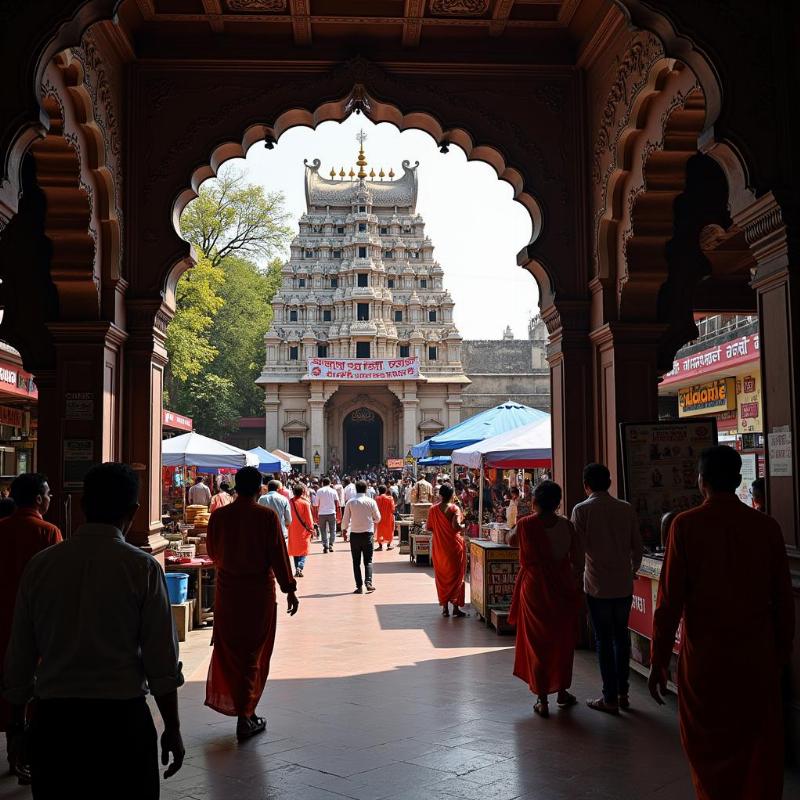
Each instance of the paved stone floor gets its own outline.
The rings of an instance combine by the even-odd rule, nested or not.
[[[376,553],[374,595],[354,595],[349,553],[341,544],[333,554],[322,555],[316,544],[300,584],[301,608],[296,618],[280,617],[272,673],[258,712],[268,718],[268,732],[240,746],[234,739],[234,722],[203,707],[205,675],[210,654],[208,631],[193,632],[182,651],[187,681],[179,696],[187,757],[182,771],[161,786],[164,800],[452,800],[573,799],[688,800],[694,796],[679,741],[674,698],[661,710],[649,699],[643,679],[633,676],[632,711],[617,719],[587,710],[582,701],[599,693],[594,655],[577,652],[573,687],[582,705],[543,720],[533,716],[528,688],[512,676],[513,638],[497,636],[475,619],[441,619],[430,569],[413,567],[395,551]],[[28,798],[30,791],[0,779],[0,798]],[[799,796],[800,783],[792,778],[784,796]]]

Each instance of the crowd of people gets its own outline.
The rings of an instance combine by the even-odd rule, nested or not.
[[[51,498],[46,478],[38,474],[20,475],[11,485],[14,513],[0,521],[0,655],[3,661],[0,721],[7,735],[9,765],[21,782],[33,781],[34,797],[100,796],[110,788],[116,798],[158,798],[158,740],[145,695],[152,694],[162,716],[161,760],[168,778],[180,770],[184,756],[176,692],[184,681],[165,577],[157,560],[124,540],[139,506],[139,477],[128,465],[109,463],[92,468],[85,477],[82,505],[86,522],[64,543],[58,528],[44,520]],[[712,447],[700,456],[698,484],[705,503],[671,519],[654,623],[649,690],[655,701],[663,704],[676,635],[683,622],[677,676],[681,735],[700,800],[781,797],[783,772],[780,679],[793,647],[794,613],[788,562],[780,528],[769,516],[738,501],[741,459],[730,447]],[[333,551],[339,536],[350,545],[356,594],[373,593],[373,551],[393,547],[395,514],[406,504],[426,507],[437,596],[444,617],[465,617],[465,518],[474,506],[474,486],[434,476],[411,480],[327,476],[318,481],[297,475],[289,486],[246,466],[214,493],[200,478],[189,490],[189,500],[210,506],[207,549],[217,568],[213,648],[206,685],[206,706],[236,719],[236,736],[242,741],[263,732],[267,721],[255,713],[268,677],[277,623],[276,584],[286,596],[287,614],[298,613],[297,581],[303,576],[310,541],[318,535],[325,554]],[[514,527],[509,543],[518,548],[520,565],[509,615],[517,630],[513,672],[535,695],[534,713],[547,719],[551,694],[561,710],[578,704],[571,689],[574,651],[583,610],[587,608],[597,648],[602,694],[586,702],[590,709],[617,717],[631,707],[629,672],[632,587],[643,553],[636,514],[629,504],[610,495],[611,477],[605,465],[589,464],[583,474],[586,499],[562,517],[562,488],[547,477],[533,487],[506,487],[505,519]],[[732,701],[740,684],[757,689],[759,699],[742,705]],[[87,742],[92,742],[92,769],[84,768]],[[115,736],[97,735],[112,725]]]

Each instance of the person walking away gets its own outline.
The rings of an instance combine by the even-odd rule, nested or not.
[[[220,491],[212,497],[210,504],[210,513],[212,513],[219,508],[230,504],[234,500],[230,494],[230,485],[226,482],[220,483]]]
[[[278,517],[284,539],[288,539],[288,528],[292,520],[290,504],[280,491],[281,487],[280,481],[272,479],[268,484],[268,490],[267,494],[260,496],[257,502],[261,505],[271,509],[275,512]]]
[[[343,509],[350,500],[355,498],[356,494],[356,485],[355,480],[351,480],[349,477],[345,477],[344,481],[343,492],[342,490],[343,500],[342,507]],[[342,523],[341,528],[342,537],[344,542],[348,542],[348,527]]]
[[[700,456],[698,485],[705,500],[700,506],[678,515],[673,522],[662,571],[655,614],[649,687],[652,697],[661,704],[680,618],[684,618],[676,679],[681,737],[691,768],[698,800],[779,800],[783,795],[784,735],[781,708],[781,673],[790,660],[795,621],[790,572],[783,535],[777,521],[741,502],[735,492],[741,481],[741,456],[731,447],[719,446],[705,449]],[[739,703],[733,702],[741,692],[741,675],[753,694]],[[715,574],[725,574],[725,581],[714,580]]]
[[[411,491],[411,504],[420,503],[424,504],[433,502],[434,494],[432,483],[423,475],[414,485]]]
[[[339,493],[332,487],[330,478],[326,477],[322,479],[322,485],[316,494],[316,501],[323,548],[323,553],[333,552],[336,534],[337,517],[339,510]]]
[[[0,670],[4,660],[10,636],[15,604],[19,585],[24,570],[31,558],[39,552],[62,541],[62,535],[57,526],[45,521],[43,517],[49,509],[51,497],[47,477],[39,473],[23,473],[15,478],[10,487],[10,497],[3,500],[14,508],[11,514],[0,522],[0,622]],[[0,697],[0,730],[6,732],[9,771],[17,776],[21,783],[30,783],[29,769],[21,753],[14,753],[11,746],[13,735],[11,706]]]
[[[506,509],[506,523],[509,528],[513,528],[517,524],[520,493],[518,487],[512,487],[509,492],[510,498],[509,503]]]
[[[643,549],[637,515],[629,504],[610,495],[608,491],[611,481],[609,470],[604,465],[593,463],[583,469],[583,482],[587,499],[574,507],[571,520],[578,534],[585,557],[584,587],[596,642],[603,687],[602,698],[586,701],[589,708],[617,715],[620,708],[627,709],[629,705],[630,640],[628,621],[632,602],[633,578],[642,561]]]
[[[382,517],[375,500],[366,495],[366,484],[362,479],[355,483],[356,496],[345,504],[342,522],[343,532],[351,528],[350,544],[353,563],[353,569],[356,586],[354,593],[362,595],[364,585],[368,594],[376,590],[373,584],[373,542],[375,525],[381,521]],[[364,574],[362,579],[361,562],[363,558]]]
[[[293,497],[290,502],[292,517],[288,532],[288,555],[294,559],[295,569],[294,577],[303,577],[304,566],[309,549],[309,543],[313,534],[313,519],[309,500],[305,498],[303,486],[297,483],[293,488]]]
[[[217,569],[213,650],[207,678],[205,705],[224,715],[237,717],[236,735],[239,740],[244,740],[266,730],[266,720],[255,713],[268,677],[277,624],[276,581],[287,597],[288,613],[293,616],[300,606],[279,519],[273,508],[255,501],[259,491],[260,475],[255,467],[245,467],[236,472],[235,485],[237,496],[235,502],[219,510],[210,517],[207,542],[208,552]]]
[[[19,722],[34,691],[36,700],[29,735],[33,797],[37,800],[108,797],[123,800],[156,800],[159,796],[158,736],[145,696],[152,693],[165,725],[161,738],[161,762],[168,767],[163,776],[168,779],[180,770],[184,756],[178,709],[177,690],[184,682],[178,657],[178,647],[164,572],[155,558],[125,541],[138,509],[139,477],[127,464],[107,463],[90,468],[84,479],[82,505],[86,520],[69,540],[43,550],[31,559],[21,580],[4,674],[5,697],[13,704]]]
[[[209,488],[203,480],[202,476],[198,475],[195,479],[194,485],[189,489],[188,496],[189,505],[202,505],[208,507],[211,501],[211,492]]]
[[[465,603],[466,546],[462,533],[463,527],[461,511],[452,503],[453,489],[448,483],[439,488],[440,503],[432,506],[428,513],[426,529],[432,532],[431,550],[435,581],[439,603],[442,607],[442,616],[450,617],[449,604],[453,604],[453,617],[466,617],[461,608]]]
[[[375,499],[380,515],[380,522],[377,527],[376,537],[378,544],[376,550],[383,550],[384,542],[387,546],[387,550],[392,549],[393,545],[395,518],[395,501],[385,485],[378,486],[378,494]]]
[[[565,708],[575,705],[577,700],[570,691],[581,601],[579,583],[583,571],[582,554],[578,537],[570,521],[557,514],[562,498],[561,486],[551,481],[538,483],[533,496],[534,513],[518,520],[508,542],[512,547],[519,547],[520,568],[517,574],[508,622],[516,626],[516,644],[513,674],[525,682],[537,698],[533,711],[544,718],[549,716],[548,695],[556,693],[558,708]]]

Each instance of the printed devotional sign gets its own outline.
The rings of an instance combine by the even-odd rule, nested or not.
[[[416,357],[391,359],[340,359],[312,358],[308,359],[308,376],[311,380],[364,381],[404,379],[414,379],[419,378],[419,359]]]
[[[737,426],[739,434],[752,433],[763,433],[762,408],[760,374],[756,371],[737,378]]]
[[[688,417],[730,411],[736,409],[736,379],[731,377],[715,380],[708,383],[678,389],[679,417]]]

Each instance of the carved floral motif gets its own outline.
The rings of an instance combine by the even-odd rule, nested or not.
[[[280,12],[286,10],[286,0],[226,0],[226,4],[231,11],[260,12]]]
[[[431,14],[445,16],[481,16],[487,12],[489,5],[489,0],[431,0],[430,7]]]

